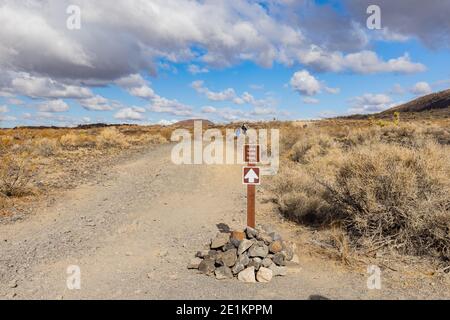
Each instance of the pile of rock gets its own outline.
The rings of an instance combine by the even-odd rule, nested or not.
[[[190,262],[188,266],[189,269],[197,269],[202,273],[207,275],[214,276],[219,280],[237,277],[240,281],[247,282],[270,282],[273,276],[285,276],[287,272],[286,264],[291,261],[298,259],[294,253],[295,247],[293,243],[283,241],[278,233],[274,232],[269,233],[248,227],[243,231],[235,231],[218,233],[205,250],[198,251],[195,256]]]

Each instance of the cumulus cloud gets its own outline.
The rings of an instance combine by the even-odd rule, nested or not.
[[[39,111],[49,113],[54,113],[65,112],[69,110],[70,108],[68,104],[59,98],[58,100],[56,100],[46,101],[40,104],[39,103],[38,109]]]
[[[78,101],[81,106],[85,109],[91,111],[110,111],[115,109],[119,104],[115,102],[112,102],[105,98],[99,95],[97,95],[90,98],[84,99],[82,99]]]
[[[118,111],[114,116],[115,119],[124,120],[137,121],[141,121],[145,119],[145,109],[140,107],[131,107],[129,108],[125,108]]]
[[[163,119],[157,122],[157,124],[164,126],[168,126],[173,124],[177,122],[177,120],[171,119],[173,120],[169,120]]]
[[[416,95],[426,95],[432,93],[433,90],[432,89],[430,85],[426,82],[422,82],[424,81],[416,83],[411,89],[410,92]]]
[[[270,106],[274,105],[275,101],[272,99],[256,99],[253,95],[248,92],[244,92],[240,97],[233,88],[228,88],[221,91],[215,92],[204,86],[204,81],[198,80],[191,83],[191,87],[199,93],[205,95],[208,100],[213,101],[230,101],[237,105],[249,104],[257,107]]]
[[[190,116],[193,114],[192,107],[184,104],[176,100],[172,100],[161,97],[156,97],[158,98],[153,99],[151,104],[149,108],[150,111],[158,113],[164,113],[173,115],[178,116]]]
[[[194,64],[190,64],[188,67],[188,71],[192,74],[194,75],[204,73],[208,73],[209,71],[210,70],[204,67],[199,67],[199,66]]]
[[[360,51],[368,44],[360,25],[351,22],[350,28],[344,28],[341,23],[338,28],[329,21],[320,19],[321,24],[329,23],[335,29],[349,30],[345,38],[330,34],[331,27],[321,33],[321,37],[314,37],[318,28],[317,24],[310,26],[299,12],[290,10],[288,1],[279,4],[291,12],[288,16],[267,8],[268,4],[250,0],[222,1],[189,1],[185,0],[171,1],[164,0],[140,1],[138,11],[134,1],[116,0],[113,7],[109,0],[45,1],[23,1],[3,0],[0,10],[0,19],[7,28],[0,28],[0,64],[13,70],[25,72],[35,75],[46,75],[53,79],[67,79],[87,83],[91,81],[107,84],[119,78],[145,71],[155,74],[160,59],[170,62],[182,62],[201,61],[214,67],[232,66],[243,61],[251,61],[267,68],[275,62],[290,65],[297,62],[328,71],[381,72],[416,72],[424,70],[422,65],[411,62],[406,56],[385,61],[372,52]],[[78,4],[82,10],[83,27],[75,33],[64,27],[65,10],[69,4]],[[358,42],[358,47],[346,48],[330,45],[334,43],[345,43]],[[360,62],[354,69],[352,60],[363,60],[371,58],[369,65]],[[321,6],[311,17],[311,22],[317,17],[316,12],[323,12],[329,6]],[[203,72],[207,70],[194,65],[190,71]],[[307,3],[301,0],[302,8],[307,8]],[[336,19],[337,23],[352,19]]]
[[[82,86],[66,84],[55,80],[51,78],[42,76],[34,76],[28,73],[24,73],[10,72],[5,75],[3,90],[15,95],[22,95],[34,98],[46,98],[50,99],[69,98],[78,99],[90,97],[93,95],[90,89]]]
[[[309,97],[304,97],[302,101],[307,104],[316,104],[320,103],[320,100],[319,100],[315,98]]]
[[[4,105],[0,105],[0,113],[5,113],[9,112],[9,110],[8,106]]]
[[[435,48],[449,47],[450,41],[450,19],[447,18],[450,11],[450,1],[430,1],[426,3],[420,0],[397,1],[387,0],[377,0],[376,3],[382,9],[382,27],[388,30],[387,32],[395,35],[403,40],[407,37],[413,37],[430,47]],[[375,3],[370,0],[345,0],[345,5],[353,20],[364,25],[367,18],[366,9],[369,5]]]
[[[391,96],[384,94],[374,94],[368,93],[351,99],[350,98],[351,107],[348,112],[354,114],[373,113],[380,112],[392,107],[396,104],[392,102]]]
[[[303,95],[311,96],[315,95],[321,91],[321,85],[319,81],[306,70],[301,70],[303,71],[298,71],[294,73],[290,81],[290,86],[296,91]]]

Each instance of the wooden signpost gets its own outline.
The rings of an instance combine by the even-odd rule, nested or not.
[[[260,168],[255,166],[256,164],[260,162],[260,146],[247,144],[248,145],[244,145],[244,161],[249,164],[243,168],[243,184],[247,185],[247,226],[254,228],[256,224],[255,213],[255,191],[256,185],[260,185]]]

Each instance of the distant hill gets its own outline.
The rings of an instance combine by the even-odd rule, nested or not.
[[[194,125],[194,121],[202,121],[203,123],[203,125],[214,126],[214,123],[208,120],[202,119],[190,119],[188,120],[183,120],[175,123],[174,126],[181,126],[185,127],[188,126],[192,126]]]
[[[425,118],[446,117],[450,117],[450,89],[423,96],[401,105],[397,106],[376,114],[366,115],[353,115],[346,118],[357,119],[365,119],[370,116],[374,116],[377,118],[386,118],[391,117],[396,112],[400,112],[403,118]]]
[[[434,110],[439,109],[445,109],[450,107],[450,89],[443,91],[439,92],[430,94],[416,99],[404,104],[395,107],[382,112],[379,114],[391,114],[395,112],[409,112],[407,113],[416,112],[421,112]]]

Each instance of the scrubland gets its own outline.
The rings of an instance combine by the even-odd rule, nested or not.
[[[171,130],[158,126],[141,127],[137,126],[121,126],[95,127],[83,128],[26,128],[0,129],[0,216],[11,215],[19,210],[26,211],[30,204],[37,200],[41,196],[46,195],[55,190],[65,189],[75,185],[78,179],[90,170],[95,170],[106,160],[113,161],[115,157],[130,151],[144,147],[148,145],[166,143],[170,138]]]
[[[342,259],[346,261],[351,254],[395,254],[430,259],[446,266],[450,260],[450,120],[402,122],[398,118],[392,121],[360,120],[326,120],[304,125],[294,123],[281,127],[281,160],[280,173],[271,180],[269,187],[276,207],[283,216],[303,226],[312,233],[328,235],[322,239],[325,246],[334,247]]]

